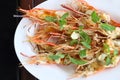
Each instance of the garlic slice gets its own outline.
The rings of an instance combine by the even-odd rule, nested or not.
[[[74,39],[78,39],[80,37],[79,33],[74,32],[71,34],[71,38]]]

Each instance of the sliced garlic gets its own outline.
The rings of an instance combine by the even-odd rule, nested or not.
[[[110,22],[110,16],[104,13],[102,14],[102,18],[108,22]]]
[[[91,15],[93,11],[92,10],[88,10],[84,13]]]
[[[115,40],[113,41],[115,46],[120,47],[120,40]]]
[[[118,61],[119,63],[120,57],[118,56],[116,56],[112,58],[113,62],[113,65],[117,65]]]
[[[71,34],[71,38],[74,39],[78,39],[80,37],[79,33],[74,32]]]
[[[112,32],[108,32],[109,36],[109,37],[113,39],[118,37],[119,35],[120,37],[120,28],[119,27],[115,27],[117,28],[113,31]]]
[[[98,58],[99,61],[104,61],[104,60],[107,55],[108,54],[101,54]]]

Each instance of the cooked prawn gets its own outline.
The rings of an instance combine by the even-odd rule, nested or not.
[[[20,9],[24,14],[25,12],[24,16],[40,24],[36,29],[34,36],[29,36],[28,38],[31,43],[35,44],[37,49],[36,53],[37,53],[36,57],[31,58],[32,62],[31,63],[43,64],[41,63],[44,62],[47,64],[59,64],[66,65],[73,64],[76,66],[75,73],[74,77],[81,76],[87,76],[95,73],[110,67],[112,66],[113,67],[117,65],[120,60],[120,56],[119,54],[120,50],[120,46],[118,44],[116,47],[116,42],[119,43],[116,39],[120,38],[119,33],[120,35],[120,31],[118,31],[120,24],[111,19],[109,15],[105,13],[101,12],[87,3],[85,0],[75,0],[74,4],[62,4],[61,6],[68,10],[51,10],[39,8],[36,8],[29,10]],[[76,4],[75,6],[73,5]]]

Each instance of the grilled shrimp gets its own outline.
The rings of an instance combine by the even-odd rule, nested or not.
[[[120,24],[111,19],[109,15],[101,12],[87,3],[85,0],[74,0],[73,3],[67,4],[62,4],[61,6],[68,10],[51,10],[40,8],[35,8],[30,10],[18,9],[22,12],[23,12],[25,17],[27,17],[33,21],[38,22],[40,25],[35,32],[34,36],[28,38],[30,42],[35,44],[38,50],[37,55],[37,56],[33,58],[33,63],[41,63],[41,61],[44,61],[49,64],[55,63],[56,64],[64,64],[62,65],[74,64],[77,66],[75,72],[79,77],[81,75],[86,76],[99,72],[99,71],[112,66],[113,68],[120,60],[120,42],[119,40],[120,36],[120,32],[119,30]]]
[[[40,23],[45,23],[44,19],[46,18],[44,17],[50,16],[55,17],[59,17],[65,13],[67,12],[64,10],[50,10],[42,8],[36,8],[29,10],[25,10],[20,8],[19,11],[23,13],[24,13],[24,17],[27,17],[33,20],[34,21],[38,21]]]
[[[86,16],[91,15],[92,11],[94,11],[98,12],[101,17],[101,21],[104,21],[110,23],[110,24],[115,26],[120,27],[120,23],[117,22],[110,18],[109,14],[103,13],[102,13],[97,9],[89,4],[84,0],[74,0],[74,2],[73,0],[71,4],[62,4],[61,6],[66,9],[74,13],[74,14],[78,19],[79,15],[81,17],[82,16]],[[90,23],[92,22],[90,21],[89,21]],[[93,22],[92,24],[94,24]],[[88,22],[88,24],[89,24],[89,23]]]

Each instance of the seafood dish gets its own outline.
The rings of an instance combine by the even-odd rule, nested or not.
[[[108,14],[97,9],[88,4],[86,1],[82,0],[73,0],[73,3],[63,4],[60,5],[64,8],[61,10],[53,10],[41,8],[34,8],[29,10],[19,9],[20,12],[24,13],[22,17],[26,17],[29,19],[34,23],[38,24],[38,26],[35,26],[35,31],[33,36],[27,36],[27,41],[33,45],[33,50],[36,54],[35,56],[29,57],[29,63],[32,64],[54,64],[67,65],[71,65],[71,64],[75,66],[75,68],[73,76],[75,77],[84,76],[88,76],[104,70],[108,68],[111,68],[117,66],[120,60],[120,24],[113,20]],[[20,54],[24,55],[24,52]]]

